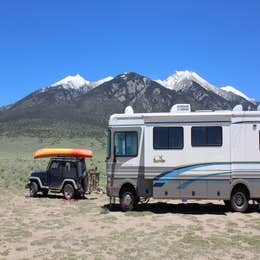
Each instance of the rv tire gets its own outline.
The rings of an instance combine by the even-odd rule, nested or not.
[[[133,210],[136,204],[136,197],[133,191],[129,190],[124,190],[126,191],[123,191],[121,196],[120,197],[120,205],[123,212],[124,210],[124,212]]]
[[[245,212],[248,208],[248,195],[245,189],[241,189],[235,189],[232,193],[230,202],[232,210],[236,211],[237,212]]]

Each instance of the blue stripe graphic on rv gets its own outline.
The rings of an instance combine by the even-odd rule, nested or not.
[[[231,163],[225,163],[221,162],[219,163],[209,163],[193,165],[185,167],[175,169],[171,171],[165,172],[155,178],[156,183],[165,183],[170,181],[170,180],[175,178],[185,172],[194,170],[195,169],[202,167],[216,165],[228,165]]]
[[[184,189],[188,187],[188,186],[194,182],[204,179],[208,177],[218,176],[224,174],[229,174],[232,172],[230,171],[225,171],[227,172],[222,172],[218,173],[205,175],[203,176],[199,176],[193,179],[185,181],[176,188],[179,189]]]
[[[227,172],[222,172],[218,173],[205,175],[196,177],[196,178],[189,180],[185,181],[184,180],[182,184],[177,187],[179,189],[184,189],[188,187],[188,186],[194,182],[204,179],[208,177],[219,176],[217,175],[227,174],[231,174],[232,172],[230,171],[225,171]],[[248,171],[248,169],[242,169],[240,170],[236,170],[232,171],[236,173]],[[250,169],[251,172],[260,172],[260,169],[252,170]],[[250,180],[246,179],[249,181],[254,182],[255,180],[252,181],[252,179]],[[222,180],[217,180],[220,181],[224,181]],[[260,181],[260,180],[256,180],[256,181]],[[207,180],[210,181],[212,180]]]
[[[161,175],[155,178],[154,185],[155,187],[159,187],[171,181],[178,176],[185,172],[194,170],[201,167],[219,165],[231,165],[229,166],[236,164],[260,164],[260,162],[232,162],[234,163],[228,162],[219,162],[217,163],[209,163],[193,165],[176,169],[174,170],[162,173]],[[213,176],[224,174],[231,173],[231,171],[224,171],[226,172],[211,173],[213,174],[198,176],[193,179],[188,180],[178,187],[178,188],[183,189],[185,188],[190,184],[194,182],[208,177]],[[239,172],[239,170],[235,170],[234,172]],[[215,170],[216,172],[220,170]]]

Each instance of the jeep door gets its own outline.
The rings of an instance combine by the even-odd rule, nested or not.
[[[55,190],[59,190],[61,187],[63,180],[63,176],[65,168],[65,163],[61,161],[53,161],[50,166],[48,174],[49,174],[49,188]]]

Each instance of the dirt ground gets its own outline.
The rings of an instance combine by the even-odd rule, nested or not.
[[[36,198],[27,197],[27,191],[11,195],[6,192],[0,197],[0,259],[123,259],[134,259],[138,258],[149,259],[260,259],[260,214],[258,210],[258,205],[252,207],[247,214],[232,213],[227,210],[221,201],[191,201],[184,203],[177,201],[168,201],[160,202],[153,200],[148,204],[139,206],[135,211],[125,213],[121,212],[118,206],[114,206],[110,212],[108,208],[108,199],[105,194],[93,194],[84,199],[73,201],[64,201],[62,196],[50,195],[46,198],[40,196]]]

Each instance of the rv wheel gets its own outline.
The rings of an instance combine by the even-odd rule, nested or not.
[[[120,197],[120,204],[122,211],[129,211],[133,210],[133,209],[135,205],[135,196],[133,192],[128,190],[124,191],[123,191],[122,195]]]
[[[239,212],[245,212],[248,208],[248,199],[247,192],[243,189],[237,189],[232,192],[231,199],[230,204],[231,202],[231,207],[234,211]]]

